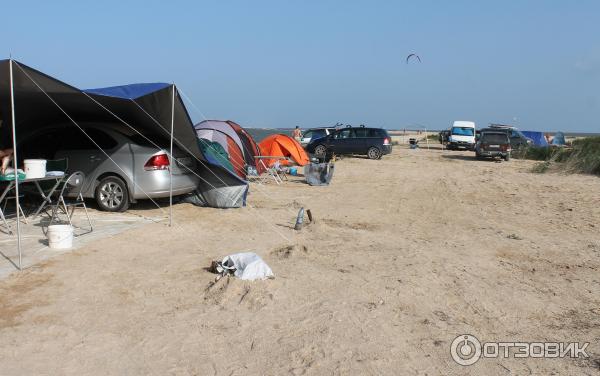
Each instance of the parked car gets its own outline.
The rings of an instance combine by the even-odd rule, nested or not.
[[[300,143],[304,148],[311,140],[321,138],[327,136],[335,131],[335,128],[313,128],[307,130],[303,132]]]
[[[485,128],[481,130],[482,133],[491,131],[494,132],[501,132],[506,134],[509,138],[512,150],[520,150],[532,144],[532,140],[528,138],[516,128],[511,126],[497,126],[492,125],[492,126]]]
[[[471,121],[455,121],[450,129],[450,133],[447,142],[447,149],[452,150],[456,150],[461,148],[469,150],[473,150],[476,142],[475,135],[475,123]]]
[[[350,155],[354,154],[361,155],[366,155],[371,159],[380,159],[383,155],[391,153],[392,149],[391,138],[385,129],[378,128],[356,127],[347,127],[336,131],[325,137],[312,140],[306,147],[307,152],[314,155],[319,158],[325,157],[329,152],[338,155]]]
[[[169,167],[173,176],[173,195],[187,194],[197,187],[198,179],[192,172],[196,166],[194,158],[175,146],[173,150],[176,164],[168,156],[168,138],[148,134],[144,135],[162,148],[158,148],[139,134],[130,129],[120,125],[106,124],[86,124],[81,126],[94,142],[78,129],[72,126],[47,129],[41,133],[30,135],[22,144],[20,154],[29,158],[58,159],[67,158],[67,173],[78,171],[82,171],[86,177],[82,190],[83,198],[94,198],[101,210],[116,212],[126,210],[130,204],[140,199],[169,197]]]
[[[476,144],[475,149],[476,157],[479,158],[489,157],[494,158],[498,157],[502,158],[506,161],[509,161],[511,152],[511,146],[509,138],[506,132],[490,131],[482,131],[479,139]]]

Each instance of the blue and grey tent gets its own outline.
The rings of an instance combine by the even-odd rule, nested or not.
[[[556,132],[552,140],[552,145],[558,146],[562,146],[566,145],[566,141],[564,133],[559,131],[560,132]]]
[[[543,132],[533,131],[522,131],[523,135],[528,138],[532,140],[533,144],[538,147],[545,147],[549,146]]]

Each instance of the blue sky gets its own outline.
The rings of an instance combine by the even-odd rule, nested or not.
[[[317,126],[339,122],[398,128],[419,124],[435,129],[445,128],[454,120],[475,120],[480,126],[492,122],[514,123],[522,129],[600,132],[600,1],[327,1],[218,1],[66,1],[12,2],[3,5],[0,27],[0,52],[82,89],[138,82],[175,82],[208,118],[235,120],[246,126],[266,127]],[[405,64],[405,57],[412,52],[420,55],[422,63]],[[202,119],[192,107],[190,113],[196,119]]]

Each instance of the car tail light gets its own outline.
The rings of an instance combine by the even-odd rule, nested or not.
[[[170,163],[167,154],[163,153],[164,154],[160,154],[154,155],[148,160],[144,166],[145,171],[160,170],[165,170],[169,168]]]
[[[390,141],[389,138],[385,137],[387,138],[384,138],[383,145],[390,145]]]
[[[508,146],[506,145],[501,145],[500,148],[502,151],[506,151],[508,150]]]

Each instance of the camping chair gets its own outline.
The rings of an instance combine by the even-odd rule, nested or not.
[[[6,223],[6,221],[4,215],[6,212],[7,203],[10,201],[15,201],[16,195],[14,194],[11,196],[7,196],[3,201],[2,210],[1,208],[0,213],[2,213],[2,217],[5,223]],[[24,212],[22,207],[20,203],[18,206],[18,210],[19,210],[21,214],[21,218],[24,223],[27,224],[27,217]],[[26,195],[20,193],[19,195],[19,199],[22,200],[25,196]],[[14,186],[10,191],[14,191]],[[10,227],[9,230],[10,232]]]
[[[267,176],[263,177],[262,183],[263,182],[264,183],[266,178],[267,180],[269,175],[278,185],[282,183],[284,179],[288,181],[287,177],[283,171],[281,167],[280,160],[276,160],[274,164],[270,167],[267,166],[261,158],[260,162],[263,166],[264,167],[266,172],[267,172]]]
[[[271,167],[268,172],[274,177],[276,181],[279,180],[278,184],[282,183],[284,180],[287,181],[289,180],[287,176],[287,175],[286,171],[282,168],[280,160],[277,160]]]
[[[48,225],[49,226],[53,223],[55,219],[59,220],[58,213],[59,209],[63,211],[66,215],[70,225],[73,226],[71,219],[77,207],[83,207],[90,227],[89,232],[93,231],[92,224],[81,192],[84,185],[85,175],[80,170],[71,174],[64,182],[57,199],[53,207],[51,219]],[[77,192],[75,198],[65,198],[65,194],[73,193],[73,191]],[[71,212],[69,215],[69,208],[71,208]]]

